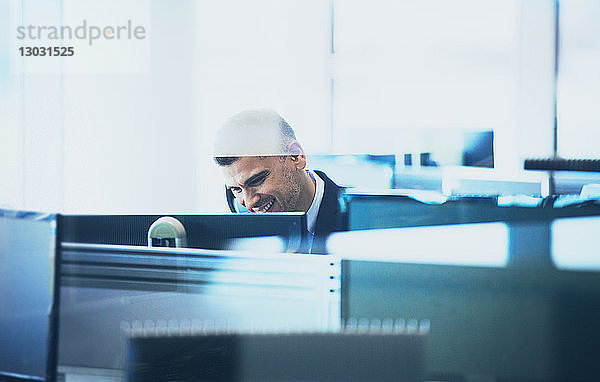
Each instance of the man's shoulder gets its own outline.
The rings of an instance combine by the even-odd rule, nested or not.
[[[324,181],[325,185],[325,192],[330,191],[334,191],[337,193],[345,188],[338,185],[329,178],[323,171],[319,170],[314,170],[314,173],[318,176]]]
[[[324,190],[323,199],[321,205],[321,209],[325,208],[325,209],[329,210],[329,213],[333,212],[337,212],[341,209],[341,196],[345,188],[338,185],[332,180],[322,171],[318,170],[314,170],[315,174],[321,178],[324,182]]]
[[[339,230],[344,228],[344,220],[343,213],[345,209],[343,206],[342,194],[344,187],[339,186],[334,182],[322,171],[314,170],[315,174],[323,180],[325,185],[324,189],[324,193],[317,219],[317,232],[330,232]]]

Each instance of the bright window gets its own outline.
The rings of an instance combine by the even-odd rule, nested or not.
[[[600,31],[600,2],[593,0],[566,0],[560,2],[560,46],[558,88],[558,146],[559,156],[570,158],[600,158],[600,114],[597,109],[600,104]]]

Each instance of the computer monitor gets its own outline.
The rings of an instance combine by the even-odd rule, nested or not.
[[[276,236],[283,238],[285,252],[297,252],[302,251],[307,229],[305,213],[285,213],[247,214],[219,214],[169,215],[179,220],[183,225],[187,234],[187,247],[218,250],[223,249],[231,249],[231,239],[251,237]],[[79,243],[144,246],[148,246],[147,235],[149,227],[162,215],[60,215],[60,228],[63,242],[75,242]]]
[[[552,264],[548,251],[549,245],[550,226],[555,219],[571,217],[600,216],[600,204],[589,204],[572,207],[557,208],[543,207],[499,206],[495,198],[462,198],[452,199],[440,204],[422,202],[406,195],[389,193],[358,193],[351,191],[346,193],[348,230],[361,230],[408,227],[421,227],[491,222],[502,222],[507,225],[511,240],[509,248],[509,264],[530,266],[534,262],[538,265]],[[536,251],[528,250],[532,248]]]
[[[448,198],[438,194],[438,201],[431,191],[416,191],[409,193],[402,190],[386,190],[374,192],[369,192],[361,190],[348,190],[345,195],[347,209],[348,229],[353,230],[452,224],[504,221],[509,222],[551,220],[559,217],[600,215],[600,204],[578,206],[574,208],[553,208],[514,206],[499,206],[497,197],[466,197]]]
[[[59,256],[57,249],[56,215],[3,210],[0,211],[0,381],[55,381],[56,369],[58,312]]]
[[[464,147],[462,164],[465,166],[481,167],[494,168],[494,152],[493,148],[494,144],[494,136],[493,131],[481,131],[479,132],[466,132],[464,135]]]

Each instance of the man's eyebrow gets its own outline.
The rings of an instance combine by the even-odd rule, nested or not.
[[[265,177],[269,174],[269,171],[268,170],[264,170],[250,177],[245,181],[242,183],[247,186],[251,185],[257,181],[258,181]]]

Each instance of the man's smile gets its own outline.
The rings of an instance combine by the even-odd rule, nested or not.
[[[275,201],[276,200],[272,199],[270,201],[263,205],[259,207],[252,207],[252,212],[257,213],[265,213],[269,211],[273,206]]]

